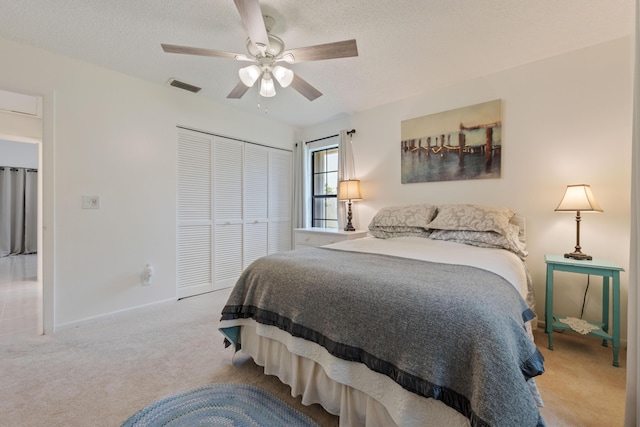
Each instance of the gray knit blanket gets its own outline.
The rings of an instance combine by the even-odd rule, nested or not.
[[[500,276],[489,271],[467,266],[436,263],[376,254],[340,251],[327,248],[308,248],[268,256],[257,260],[242,273],[222,312],[222,320],[251,318],[260,323],[277,327],[291,334],[317,343],[337,358],[364,363],[372,370],[388,376],[406,389],[419,395],[439,400],[469,418],[471,426],[541,426],[545,425],[526,380],[544,372],[542,356],[525,330],[524,323],[533,318],[533,314],[515,288]],[[233,336],[238,331],[225,330],[225,336]]]

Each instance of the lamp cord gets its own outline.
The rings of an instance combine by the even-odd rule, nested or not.
[[[586,301],[587,292],[589,288],[590,280],[590,275],[587,275],[587,285],[585,289],[582,306],[581,311],[580,319],[584,318],[583,317]]]

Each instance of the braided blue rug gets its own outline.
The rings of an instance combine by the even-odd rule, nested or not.
[[[124,423],[121,427],[150,427],[169,426],[210,427],[225,426],[249,427],[253,426],[268,427],[296,426],[305,427],[321,427],[316,422],[306,415],[269,393],[261,389],[250,385],[230,383],[219,383],[209,385],[162,399],[148,406],[135,414]]]

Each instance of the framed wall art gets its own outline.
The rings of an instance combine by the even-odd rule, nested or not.
[[[496,178],[501,178],[502,126],[502,100],[494,100],[487,102],[402,121],[401,126],[401,183],[409,183]]]

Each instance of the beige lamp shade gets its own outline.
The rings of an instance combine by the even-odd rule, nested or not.
[[[360,188],[360,180],[346,180],[339,182],[338,195],[339,200],[358,200],[362,199]]]
[[[604,212],[598,204],[595,199],[589,185],[583,184],[577,185],[568,185],[561,201],[555,211],[579,211],[584,212],[591,211]]]

